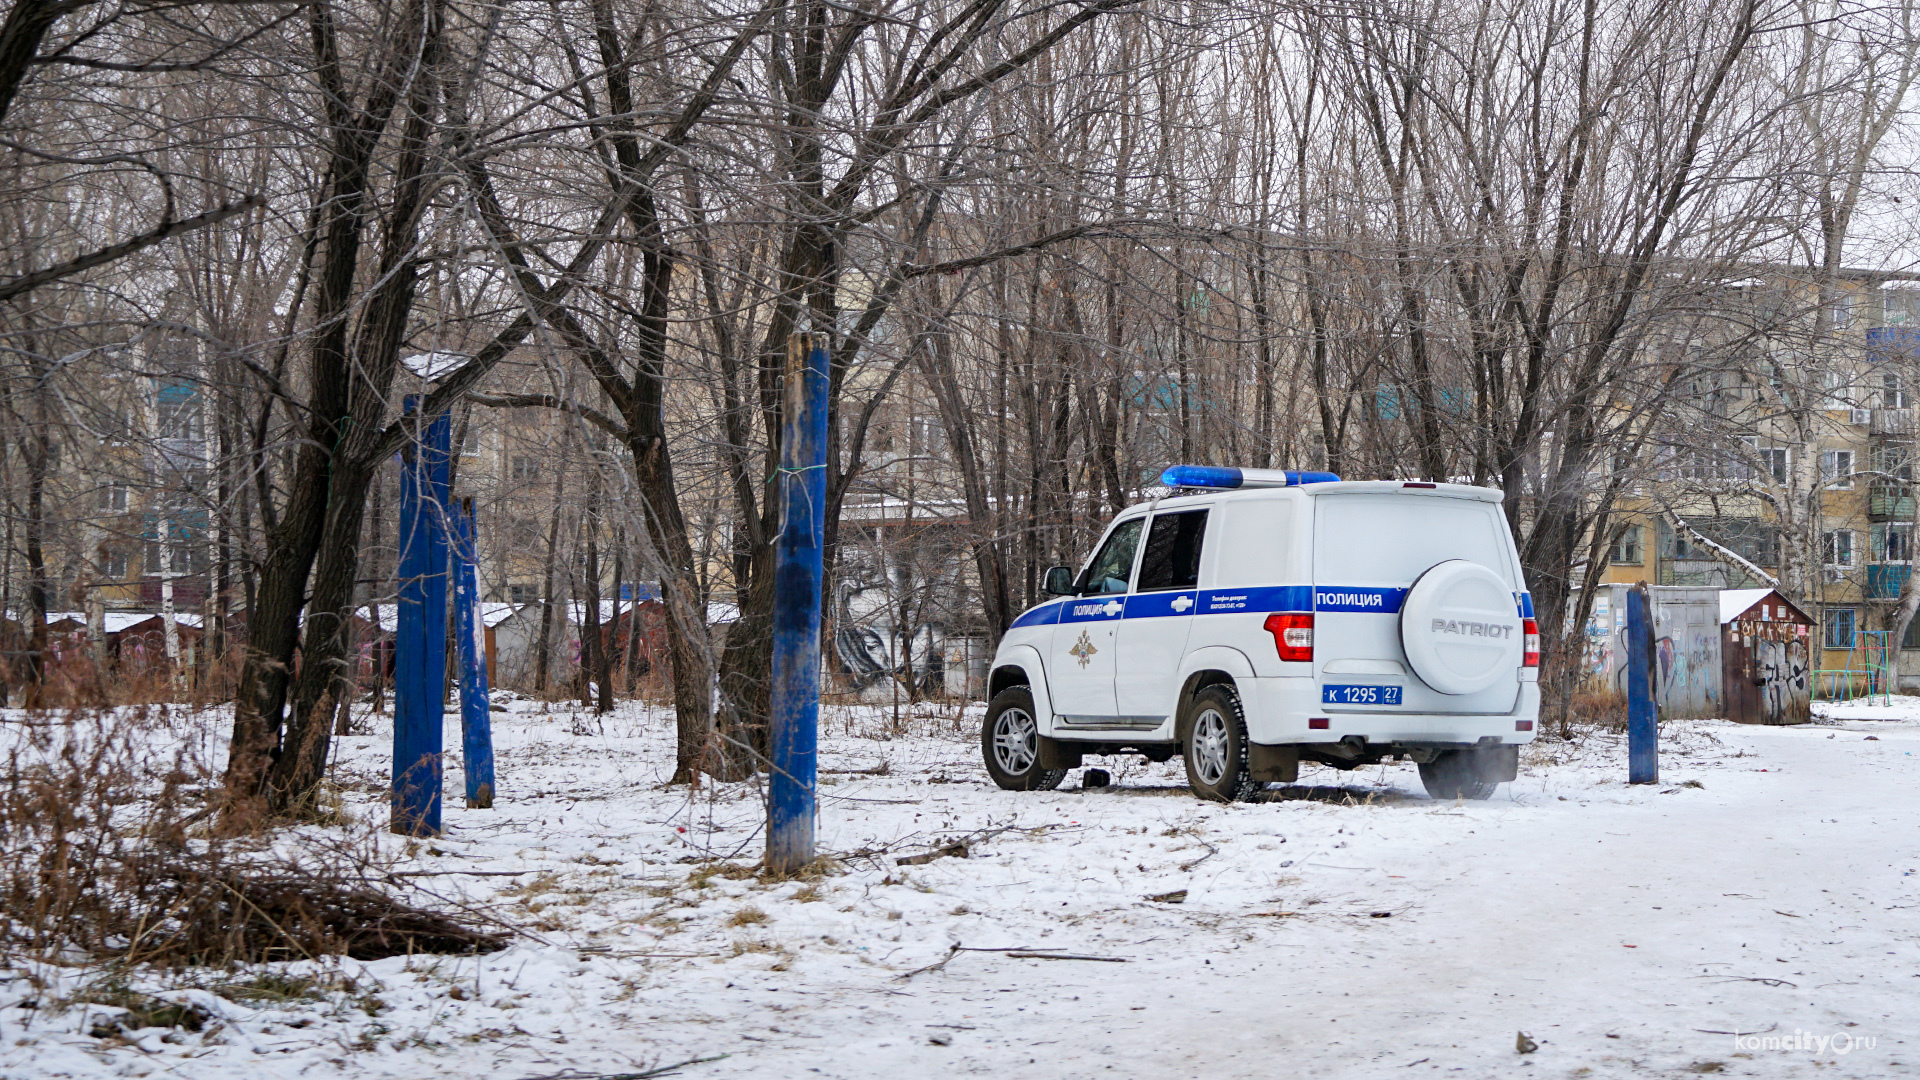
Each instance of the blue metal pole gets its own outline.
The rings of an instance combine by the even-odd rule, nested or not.
[[[772,663],[771,768],[766,868],[773,873],[794,873],[813,859],[816,761],[820,666],[820,634],[829,353],[827,336],[798,334],[790,340],[785,377],[780,477],[781,531],[776,540]]]
[[[1653,693],[1651,638],[1647,591],[1642,585],[1629,590],[1627,598],[1628,656],[1628,712],[1629,784],[1658,783],[1657,722]]]
[[[392,771],[391,831],[409,835],[438,835],[441,825],[441,756],[443,748],[447,558],[444,510],[447,498],[449,417],[444,413],[427,421],[419,439],[403,450],[400,527],[400,588],[396,642],[395,712]],[[418,410],[418,397],[409,396],[404,409],[410,414]]]
[[[453,518],[456,612],[456,633],[459,649],[460,693],[466,799],[468,808],[491,808],[494,794],[494,763],[491,732],[484,633],[485,629],[478,608],[478,587],[472,498],[462,498]]]

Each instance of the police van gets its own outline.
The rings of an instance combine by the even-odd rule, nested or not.
[[[1192,791],[1204,800],[1246,799],[1270,782],[1294,782],[1302,759],[1346,770],[1390,758],[1413,760],[1431,797],[1483,799],[1515,775],[1518,747],[1532,739],[1539,706],[1537,628],[1498,490],[1455,484],[1388,481],[1344,482],[1331,473],[1174,466],[1161,479],[1174,494],[1119,513],[1078,575],[1062,565],[1047,570],[1044,590],[1054,597],[1015,618],[994,658],[981,746],[989,774],[1005,790],[1051,790],[1088,754],[1140,753],[1157,762],[1181,754]]]

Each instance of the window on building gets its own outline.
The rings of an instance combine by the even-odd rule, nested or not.
[[[129,440],[137,433],[133,410],[124,403],[116,401],[105,406],[99,416],[100,437],[107,442],[121,442]]]
[[[503,532],[509,549],[523,550],[535,548],[543,542],[544,532],[539,522],[531,518],[511,517],[506,520]]]
[[[1138,576],[1137,591],[1191,589],[1197,584],[1199,563],[1207,517],[1206,509],[1158,515],[1152,520]]]
[[[1609,559],[1612,564],[1621,565],[1642,565],[1644,561],[1642,545],[1643,527],[1636,525],[1631,525],[1622,529],[1616,536],[1611,546]]]
[[[1853,487],[1854,453],[1850,450],[1824,450],[1821,457],[1821,474],[1828,487],[1836,489],[1845,489]]]
[[[1779,536],[1778,527],[1750,518],[1708,518],[1691,520],[1687,523],[1692,529],[1747,561],[1761,567],[1778,566]],[[1663,558],[1679,561],[1720,559],[1721,555],[1708,545],[1701,543],[1687,531],[1662,529],[1661,540]]]
[[[517,605],[522,605],[536,602],[538,598],[537,590],[534,586],[525,584],[510,584],[507,588],[508,602]]]
[[[1911,523],[1886,523],[1873,526],[1874,536],[1874,554],[1878,562],[1905,563],[1912,560]]]
[[[510,479],[516,482],[529,482],[537,478],[538,470],[537,463],[533,455],[517,454],[510,457]]]
[[[191,384],[175,384],[161,388],[157,393],[155,402],[157,429],[156,434],[161,440],[200,441],[203,437],[201,397]]]
[[[1399,419],[1402,411],[1400,390],[1396,387],[1384,386],[1375,389],[1375,414],[1378,419],[1385,420]]]
[[[1908,393],[1903,387],[1900,375],[1896,373],[1883,373],[1882,378],[1882,407],[1892,409],[1907,408],[1910,404]]]
[[[124,581],[127,577],[127,553],[121,548],[106,548],[101,551],[101,573],[108,581],[115,582]]]
[[[1758,437],[1747,437],[1742,440],[1749,448],[1758,469],[1757,473],[1748,470],[1750,475],[1741,478],[1762,478],[1771,477],[1776,484],[1786,485],[1788,473],[1788,448],[1759,446]]]
[[[124,513],[127,509],[129,488],[125,485],[109,484],[97,489],[97,509],[104,512]]]
[[[1831,530],[1824,534],[1823,547],[1823,557],[1825,565],[1835,568],[1845,568],[1854,566],[1854,545],[1855,535],[1852,529]]]
[[[1662,479],[1711,480],[1729,480],[1750,479],[1754,473],[1748,449],[1719,446],[1694,446],[1668,443],[1657,450],[1658,474]]]
[[[1758,452],[1762,465],[1767,475],[1770,475],[1776,484],[1785,485],[1788,481],[1788,449],[1781,447],[1761,447]]]
[[[1856,611],[1851,608],[1827,608],[1824,630],[1824,646],[1829,649],[1851,649],[1854,645],[1856,624],[1855,623]]]
[[[1883,295],[1883,322],[1887,325],[1910,325],[1920,320],[1920,291],[1906,289],[1890,290],[1885,291]]]
[[[948,448],[944,427],[938,418],[926,416],[912,418],[909,422],[909,433],[912,444],[909,451],[916,456],[926,456],[943,454]]]
[[[201,574],[207,570],[206,553],[199,543],[188,541],[176,541],[169,545],[167,553],[169,565],[163,569],[161,547],[157,540],[149,539],[145,544],[143,565],[147,576],[157,576],[163,572],[176,576]]]
[[[1917,617],[1910,622],[1900,647],[1904,649],[1920,649],[1920,617]]]
[[[1856,297],[1852,292],[1842,291],[1834,300],[1830,311],[1833,329],[1844,330],[1851,328],[1855,319]]]
[[[1870,456],[1872,470],[1909,482],[1913,477],[1912,450],[1910,446],[1897,443],[1881,443],[1873,447]]]
[[[1850,397],[1851,389],[1846,373],[1836,370],[1826,370],[1822,375],[1823,402],[1822,408],[1831,410],[1852,409]]]

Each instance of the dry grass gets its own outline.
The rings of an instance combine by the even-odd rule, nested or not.
[[[727,921],[726,925],[730,927],[740,927],[763,924],[769,922],[769,916],[757,906],[747,905],[737,910]]]
[[[417,953],[494,951],[506,940],[403,900],[391,889],[394,867],[368,838],[302,836],[296,847],[272,832],[238,837],[209,835],[198,824],[223,797],[215,770],[183,751],[166,756],[151,751],[155,725],[170,723],[166,711],[140,708],[37,717],[14,734],[0,791],[0,945],[46,958],[79,952],[128,964],[213,965],[345,955],[361,959]]]
[[[1627,709],[1624,697],[1610,690],[1583,690],[1572,693],[1565,718],[1554,733],[1563,739],[1576,739],[1586,734],[1601,732],[1617,734],[1626,732]],[[1543,709],[1543,720],[1547,711]]]

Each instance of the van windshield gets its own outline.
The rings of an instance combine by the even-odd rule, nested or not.
[[[1485,566],[1513,585],[1513,570],[1499,508],[1494,504],[1463,499],[1371,493],[1322,495],[1316,499],[1315,581],[1324,584],[1408,584],[1432,566],[1444,561],[1462,559]]]

